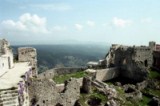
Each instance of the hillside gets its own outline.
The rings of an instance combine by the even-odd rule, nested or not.
[[[17,49],[18,47],[27,46],[33,47],[37,49],[38,61],[39,72],[41,72],[50,68],[57,67],[77,67],[86,66],[86,63],[89,61],[98,61],[99,59],[103,59],[109,48],[109,46],[99,45],[21,45],[19,46],[14,46],[12,47],[15,55],[17,53]]]

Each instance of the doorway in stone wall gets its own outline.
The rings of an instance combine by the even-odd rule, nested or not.
[[[144,62],[145,67],[148,67],[148,61],[146,59]]]

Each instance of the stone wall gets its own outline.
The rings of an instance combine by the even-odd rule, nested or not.
[[[112,45],[112,48],[111,46],[110,50],[106,56],[106,66],[109,67],[116,67],[120,69],[120,75],[123,77],[125,77],[139,81],[145,79],[147,76],[147,69],[152,66],[153,61],[153,57],[152,53],[155,47],[154,44],[155,46],[154,42],[150,42],[149,45],[150,46],[130,46],[116,45]]]
[[[58,105],[67,106],[74,106],[75,102],[79,99],[80,93],[80,88],[79,84],[76,79],[71,79],[66,82],[64,86],[64,90],[61,92],[58,90],[56,85],[52,80],[44,79],[45,80],[32,79],[29,84],[29,89],[30,105],[33,106],[60,106]],[[62,85],[61,87],[63,87]]]
[[[96,80],[101,81],[105,81],[115,78],[119,76],[119,69],[117,68],[108,68],[104,69],[100,69],[96,71]]]
[[[29,47],[22,47],[18,48],[18,61],[21,62],[30,62],[31,67],[32,65],[33,71],[33,76],[36,76],[37,74],[37,53],[35,48]]]
[[[145,67],[149,67],[147,66],[151,67],[153,62],[152,58],[153,59],[152,51],[149,47],[143,46],[139,46],[141,47],[135,47],[133,48],[134,50],[135,55],[134,53],[135,58],[134,56],[135,61],[139,61],[143,63]]]
[[[154,60],[153,64],[153,68],[160,71],[160,51],[154,51],[153,54],[153,60]]]
[[[55,75],[59,75],[68,74],[76,72],[85,70],[86,69],[82,67],[80,68],[69,67],[66,67],[62,68],[55,68],[51,69],[39,74],[38,77],[38,78],[43,79],[47,79],[45,78],[49,79],[52,79]]]
[[[4,39],[0,39],[0,75],[1,75],[6,71],[4,70],[10,69],[14,67],[13,58],[13,53],[11,47],[10,49],[10,45],[9,42]]]

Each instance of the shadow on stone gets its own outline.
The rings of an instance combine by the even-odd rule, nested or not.
[[[99,106],[101,103],[101,99],[97,98],[90,98],[88,101],[88,105],[91,106]]]

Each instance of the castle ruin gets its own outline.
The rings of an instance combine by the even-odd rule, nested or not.
[[[152,53],[155,48],[155,42],[149,42],[149,46],[131,46],[133,47],[128,46],[116,45],[112,45],[112,46],[106,57],[106,61],[107,67],[115,67],[119,68],[121,76],[136,80],[144,80],[147,75],[147,68],[151,67],[153,62],[153,57]]]
[[[9,43],[4,39],[0,39],[0,106],[29,106],[30,101],[29,103],[28,86],[28,79],[34,75],[35,75],[34,69],[32,63],[31,65],[30,61],[25,60],[23,61],[20,60],[20,61],[14,63],[13,54],[12,50]],[[27,57],[29,59],[32,57],[30,56],[31,57]],[[26,57],[25,55],[23,56]]]
[[[91,63],[89,64],[91,68],[95,68],[96,69],[89,69],[90,76],[88,77],[76,79],[77,78],[71,78],[64,83],[60,84],[56,84],[52,79],[57,75],[61,75],[76,72],[80,70],[85,70],[78,68],[62,68],[52,69],[48,71],[42,73],[38,75],[37,72],[37,53],[35,48],[29,47],[22,47],[18,48],[18,62],[14,63],[13,60],[13,55],[12,50],[9,43],[3,38],[0,42],[0,85],[4,85],[0,87],[0,106],[13,106],[11,105],[18,106],[74,106],[77,102],[80,97],[80,88],[81,88],[88,93],[92,92],[91,91],[91,87],[97,88],[99,91],[104,93],[110,99],[108,104],[112,104],[114,98],[116,98],[117,93],[115,89],[102,82],[108,80],[118,77],[123,77],[131,79],[137,81],[143,81],[147,77],[148,69],[149,67],[159,68],[160,60],[160,46],[153,42],[149,42],[149,46],[126,46],[114,44],[111,47],[109,51],[103,60],[101,60],[95,64]],[[92,67],[91,64],[95,65]],[[108,105],[111,106],[113,105]]]

